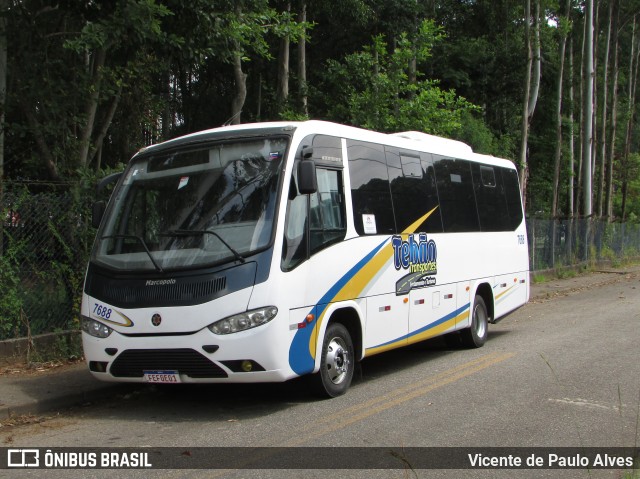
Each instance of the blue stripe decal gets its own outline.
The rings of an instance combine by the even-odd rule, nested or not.
[[[389,240],[387,238],[357,263],[334,284],[320,299],[316,305],[308,312],[315,315],[315,319],[304,328],[298,329],[291,344],[289,354],[289,363],[293,371],[297,374],[301,375],[313,371],[315,364],[315,358],[311,356],[309,349],[310,339],[317,321],[320,319],[328,306],[335,297],[346,284],[350,280],[368,263]]]
[[[386,346],[412,337],[435,327],[458,316],[468,309],[470,305],[468,302],[466,305],[441,318],[440,319],[425,326],[419,329],[401,337],[382,343],[378,345],[367,348],[368,349],[372,349]]]

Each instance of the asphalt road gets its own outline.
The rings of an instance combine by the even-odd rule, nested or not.
[[[188,449],[201,446],[273,446],[330,447],[364,446],[423,447],[445,446],[468,447],[492,446],[501,447],[627,447],[640,445],[640,277],[633,275],[613,284],[529,304],[490,328],[488,344],[477,350],[452,349],[439,339],[365,359],[350,391],[341,398],[319,401],[306,391],[304,380],[276,385],[221,385],[169,388],[147,388],[117,400],[77,409],[35,424],[0,431],[0,445],[12,447],[110,447],[173,446]],[[565,478],[624,477],[622,471],[606,470],[401,470],[214,471],[196,470],[114,471],[20,471],[20,477],[218,477],[396,477],[560,477]],[[0,471],[1,477],[17,477],[16,471]]]

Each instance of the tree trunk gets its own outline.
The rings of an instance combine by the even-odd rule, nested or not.
[[[612,33],[613,1],[609,3],[609,13],[607,33],[607,38],[605,48],[602,91],[603,95],[602,104],[602,119],[600,139],[601,144],[600,159],[600,168],[597,196],[597,216],[603,218],[603,202],[604,184],[606,169],[606,134],[608,102],[608,78],[611,37]]]
[[[593,94],[594,84],[593,57],[593,28],[594,0],[587,0],[586,5],[585,19],[586,23],[585,30],[584,68],[583,79],[585,83],[583,102],[584,132],[583,143],[583,213],[586,218],[592,216],[592,180],[591,159],[592,137],[593,113]]]
[[[247,91],[246,82],[247,76],[242,69],[242,56],[240,52],[234,53],[233,63],[233,67],[236,91],[232,103],[232,116],[228,123],[234,125],[241,124],[241,114],[246,99]]]
[[[282,112],[288,100],[289,92],[289,72],[290,50],[290,39],[288,35],[285,35],[280,42],[280,47],[278,67],[278,82],[276,94],[277,104],[277,111]],[[285,10],[290,13],[291,7],[291,3],[290,1],[286,5]]]
[[[35,115],[31,109],[31,105],[25,105],[24,100],[20,102],[21,108],[33,133],[36,145],[51,179],[55,181],[59,180],[60,176],[52,153],[47,144],[43,133],[42,128]]]
[[[94,141],[93,141],[88,160],[87,165],[91,164],[94,160],[97,152],[102,150],[102,144],[112,122],[120,100],[122,91],[122,86],[120,86],[116,94],[112,99],[109,108],[102,125]],[[96,170],[99,170],[100,166],[100,161],[96,161]]]
[[[598,83],[596,73],[598,70],[598,48],[599,44],[598,40],[599,24],[599,9],[600,3],[598,0],[594,0],[594,24],[593,31],[595,36],[593,40],[593,64],[594,80],[593,78],[592,119],[591,162],[592,192],[592,211],[593,209],[594,193],[593,188],[594,180],[597,176],[596,164],[597,160],[597,148],[598,136],[597,121],[598,117],[597,113],[598,99]]]
[[[575,207],[576,215],[579,216],[582,210],[583,190],[583,177],[584,141],[579,141],[579,150],[576,177],[575,200]],[[583,109],[585,93],[585,83],[583,77],[579,83],[580,93],[580,104],[581,106],[579,111],[580,121],[579,132],[578,137],[582,140],[584,137],[585,119]],[[585,56],[584,54],[586,42],[586,35],[587,22],[585,18],[583,21],[583,30],[581,50],[581,60],[580,71],[582,76],[584,74],[585,66]]]
[[[569,100],[570,104],[569,109],[569,170],[568,193],[569,214],[572,219],[575,214],[574,195],[574,190],[575,174],[574,170],[575,166],[575,146],[574,142],[575,136],[574,108],[575,104],[574,85],[573,41],[574,36],[572,35],[569,42]]]
[[[566,256],[571,261],[573,260],[574,218],[574,178],[575,148],[574,141],[575,137],[574,126],[574,109],[575,105],[574,90],[574,76],[573,49],[574,35],[570,33],[569,42],[569,104],[568,108],[569,112],[569,167],[568,190],[568,203],[569,217],[566,246]]]
[[[533,74],[532,78],[531,91],[528,108],[529,122],[530,123],[535,111],[539,95],[539,91],[541,78],[541,50],[540,27],[540,0],[536,0],[535,7],[534,30],[533,68]]]
[[[302,113],[306,118],[309,115],[308,108],[307,69],[306,64],[306,38],[304,34],[300,39],[298,45],[298,94]],[[307,0],[301,0],[301,8],[299,16],[299,22],[304,23],[307,21]]]
[[[7,34],[6,30],[7,26],[6,13],[9,6],[9,0],[0,0],[0,213],[4,210],[4,162],[5,120],[6,85],[7,77]],[[3,232],[4,219],[0,219],[0,257],[4,254],[3,244],[4,242],[4,230]]]
[[[629,158],[631,151],[634,121],[635,104],[638,69],[638,50],[640,50],[640,42],[636,43],[636,19],[634,16],[633,25],[633,31],[631,45],[629,72],[628,107],[627,118],[627,124],[625,138],[625,144],[622,168],[621,167],[622,177],[622,184],[621,191],[622,195],[621,214],[621,218],[623,222],[626,220],[626,206],[628,193],[629,177]]]
[[[262,76],[262,71],[258,74],[257,90],[257,94],[256,117],[256,121],[260,123],[262,116],[262,86],[263,81]]]
[[[563,78],[565,59],[565,55],[567,39],[567,32],[562,30],[559,46],[559,68],[556,87],[556,148],[555,153],[554,176],[553,190],[552,209],[551,214],[555,219],[558,215],[558,208],[560,168],[562,149],[562,109],[563,87]],[[570,0],[568,0],[566,6],[566,14],[568,19],[570,12]]]
[[[83,168],[89,165],[89,153],[91,145],[91,139],[94,127],[96,115],[99,103],[100,90],[103,73],[102,72],[106,57],[106,49],[100,49],[95,52],[91,68],[91,82],[92,88],[89,97],[85,106],[85,123],[81,133],[80,140],[79,165]]]
[[[246,87],[247,74],[243,72],[242,65],[242,57],[243,53],[238,42],[234,42],[235,51],[233,55],[232,64],[234,74],[235,86],[235,94],[232,103],[232,115],[226,124],[237,125],[241,123],[241,115],[247,95],[247,85]],[[242,2],[236,2],[235,8],[236,18],[242,18]]]
[[[528,152],[529,113],[529,100],[531,88],[531,76],[533,61],[533,54],[531,44],[531,30],[530,26],[531,16],[531,5],[530,0],[525,0],[525,40],[527,52],[527,66],[525,78],[521,132],[521,141],[519,169],[520,181],[520,188],[522,193],[524,206],[526,207],[526,190],[528,170],[527,160]]]
[[[616,142],[617,116],[618,88],[619,62],[619,34],[618,30],[619,20],[619,7],[616,0],[614,8],[615,11],[613,32],[615,33],[614,52],[612,73],[613,75],[611,89],[612,89],[611,96],[611,122],[609,148],[606,179],[605,198],[606,215],[609,222],[613,221],[613,174]]]
[[[172,103],[171,90],[171,81],[169,71],[161,73],[161,88],[164,106],[162,113],[162,130],[161,132],[163,141],[164,140],[168,139],[171,130],[172,120],[172,112],[171,107]]]

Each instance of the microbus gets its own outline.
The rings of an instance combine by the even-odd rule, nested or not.
[[[529,266],[526,231],[517,171],[510,161],[476,153],[464,143],[417,132],[385,134],[332,123],[313,121],[262,123],[223,127],[191,134],[142,149],[131,160],[115,184],[109,202],[94,203],[93,224],[99,228],[87,269],[81,308],[83,346],[89,369],[96,378],[107,381],[165,383],[236,382],[281,382],[306,374],[322,395],[334,397],[347,392],[358,360],[441,335],[470,347],[484,346],[489,326],[529,300]]]

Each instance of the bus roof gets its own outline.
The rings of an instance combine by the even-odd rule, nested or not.
[[[255,134],[267,134],[278,130],[291,134],[296,133],[304,136],[315,133],[330,135],[356,140],[373,142],[396,147],[443,155],[456,158],[482,162],[501,166],[514,167],[511,161],[484,154],[474,153],[471,147],[463,142],[415,131],[410,131],[387,134],[326,121],[316,120],[310,120],[301,122],[273,122],[253,123],[225,126],[200,131],[179,137],[141,149],[139,153],[186,144],[197,143],[203,141],[246,133]]]

